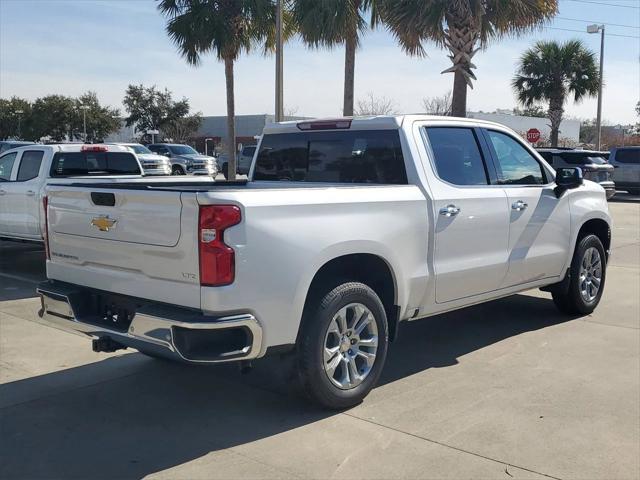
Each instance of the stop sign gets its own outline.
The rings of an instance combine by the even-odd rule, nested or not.
[[[536,143],[540,138],[541,134],[539,130],[535,128],[532,128],[527,131],[526,135],[527,139],[530,143]]]

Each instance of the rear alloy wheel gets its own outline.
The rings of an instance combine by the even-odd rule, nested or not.
[[[603,293],[606,273],[606,258],[604,248],[599,238],[592,234],[581,238],[576,247],[569,272],[570,276],[568,288],[564,291],[552,293],[553,299],[556,305],[562,312],[570,314],[591,314],[597,306]]]
[[[172,175],[185,175],[185,173],[181,166],[176,165],[172,167]]]
[[[367,285],[357,282],[347,282],[328,290],[326,294],[317,296],[313,304],[307,306],[301,328],[297,351],[297,367],[303,388],[307,394],[314,402],[331,409],[343,409],[359,404],[375,385],[380,375],[385,362],[388,345],[388,326],[384,307],[378,295]]]

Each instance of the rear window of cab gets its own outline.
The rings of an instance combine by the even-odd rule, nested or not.
[[[137,160],[133,154],[125,152],[57,152],[54,156],[51,169],[50,176],[54,177],[104,175],[140,175],[141,173]]]
[[[254,168],[253,180],[307,182],[365,184],[407,184],[407,177],[398,130],[351,130],[347,131],[315,131],[264,135]]]

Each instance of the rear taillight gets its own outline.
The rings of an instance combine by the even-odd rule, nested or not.
[[[200,284],[204,286],[221,286],[233,283],[235,275],[235,254],[233,249],[224,243],[224,230],[241,222],[241,210],[235,205],[207,205],[199,208],[199,229],[198,233],[199,249]]]
[[[48,196],[43,196],[44,225],[43,232],[43,237],[45,249],[46,259],[50,260],[49,240],[48,223]]]

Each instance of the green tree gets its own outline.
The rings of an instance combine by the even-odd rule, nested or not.
[[[219,61],[224,61],[227,109],[227,146],[229,173],[229,179],[234,181],[236,169],[235,130],[234,65],[241,53],[248,52],[257,47],[266,51],[274,37],[273,32],[275,28],[275,4],[273,0],[160,0],[158,8],[167,19],[166,31],[188,63],[195,66],[199,65],[203,54],[214,53]]]
[[[412,55],[425,56],[423,41],[431,41],[449,50],[452,66],[441,73],[454,73],[454,81],[452,97],[452,116],[466,117],[467,87],[473,87],[472,80],[476,79],[472,69],[477,68],[471,61],[479,49],[486,48],[490,40],[525,33],[541,25],[552,18],[557,12],[558,4],[557,0],[377,0],[376,5],[381,19],[398,40],[404,50]]]
[[[103,141],[105,137],[119,129],[121,125],[120,113],[118,109],[113,108],[101,105],[95,92],[89,91],[74,100],[74,113],[70,121],[72,138],[77,139],[81,139],[87,142],[94,142]],[[87,138],[84,138],[84,125],[86,117],[86,126]],[[79,107],[88,107],[85,112]]]
[[[538,105],[533,105],[531,106],[522,108],[522,109],[518,108],[514,108],[513,112],[516,115],[531,117],[543,118],[547,118],[548,114],[547,110],[542,107]]]
[[[189,101],[185,98],[179,101],[173,100],[172,93],[168,89],[160,90],[155,86],[147,87],[140,85],[128,85],[123,102],[128,115],[125,119],[126,126],[135,126],[138,131],[160,130],[181,118],[185,117],[189,112]]]
[[[10,139],[8,138],[33,140],[30,126],[31,118],[31,106],[30,102],[24,99],[15,96],[10,99],[0,99],[0,139]]]
[[[60,95],[50,95],[37,99],[34,103],[32,108],[31,123],[32,134],[35,139],[47,138],[47,139],[58,142],[66,140],[73,137],[72,133],[74,121],[78,114],[76,110],[76,100],[71,97]]]
[[[196,113],[196,114],[177,119],[165,125],[162,130],[163,137],[168,138],[177,143],[186,143],[191,140],[200,127],[202,121],[202,117],[201,113]]]
[[[292,20],[305,43],[314,48],[326,47],[332,48],[338,45],[345,45],[344,82],[343,115],[351,117],[354,113],[354,86],[356,49],[359,45],[361,36],[367,28],[367,23],[365,16],[369,13],[371,24],[375,24],[377,20],[375,0],[294,0],[292,8]]]
[[[571,40],[562,44],[552,41],[539,41],[532,48],[525,51],[520,60],[512,84],[519,102],[527,108],[539,102],[549,102],[548,115],[551,126],[551,143],[554,148],[558,145],[559,128],[564,112],[564,106],[567,96],[572,95],[575,102],[579,102],[586,96],[593,96],[597,94],[599,83],[599,74],[594,53],[587,49],[580,40]]]

